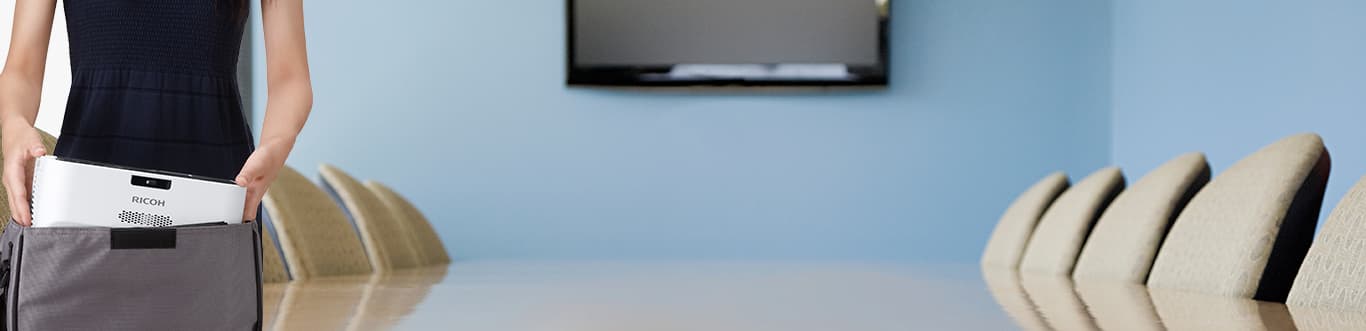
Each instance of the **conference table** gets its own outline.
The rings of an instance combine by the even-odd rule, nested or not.
[[[1008,271],[985,270],[974,264],[910,264],[877,262],[619,261],[558,262],[554,261],[464,261],[441,267],[407,270],[381,275],[316,279],[268,285],[263,289],[265,330],[917,330],[1366,330],[1366,314],[1294,307],[1273,303],[1149,289],[1138,285],[1075,282],[1066,278],[1020,274]]]

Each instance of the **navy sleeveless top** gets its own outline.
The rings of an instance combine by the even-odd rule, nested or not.
[[[72,84],[59,140],[55,152],[58,156],[226,179],[234,179],[253,149],[250,131],[244,116],[235,73],[239,49],[246,19],[246,0],[63,0],[70,45]]]

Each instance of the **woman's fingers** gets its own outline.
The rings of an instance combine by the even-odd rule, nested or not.
[[[252,201],[251,197],[253,196],[254,192],[254,188],[251,186],[247,186],[246,191],[246,196],[244,200],[242,219],[244,220],[250,220],[254,219],[254,209],[255,205]]]
[[[252,193],[248,193],[248,198],[245,205],[244,204],[243,220],[255,220],[257,212],[257,208],[259,204],[260,198],[252,198],[256,196]]]
[[[4,176],[4,186],[5,186],[12,217],[20,224],[26,226],[31,225],[30,218],[30,207],[28,203],[28,191],[23,176],[25,171],[22,163],[14,162],[6,166]]]
[[[249,213],[252,205],[250,200],[253,191],[252,186],[252,179],[254,175],[250,173],[251,169],[244,167],[241,172],[235,179],[236,185],[246,188],[246,197],[242,212],[242,221],[250,220],[255,217]]]
[[[30,125],[19,122],[7,122],[0,138],[0,151],[3,151],[3,170],[0,179],[5,187],[8,198],[5,202],[9,205],[12,218],[18,223],[25,226],[31,225],[31,208],[30,203],[32,176],[35,159],[46,154],[47,150],[42,143],[42,137],[39,131]]]
[[[31,207],[29,203],[29,197],[32,177],[30,176],[35,159],[46,154],[46,148],[39,144],[34,144],[18,155],[6,158],[3,177],[12,217],[20,224],[26,226],[31,226]]]
[[[30,205],[27,203],[28,199],[27,194],[22,190],[16,190],[10,198],[11,208],[12,215],[18,223],[24,226],[30,226],[31,224]]]
[[[14,173],[16,168],[13,164],[15,164],[12,157],[4,159],[3,174],[0,174],[0,183],[3,183],[6,194],[7,205],[11,211],[11,217],[17,222],[22,223],[18,214],[19,205],[15,202],[16,197],[14,188],[18,186],[13,184]]]
[[[248,157],[235,181],[240,185],[247,188],[247,195],[243,211],[243,220],[257,218],[259,204],[279,170],[283,166],[284,156],[288,154],[289,145],[283,145],[279,143],[265,142]]]
[[[262,198],[268,182],[253,165],[251,161],[248,161],[248,165],[246,165],[236,179],[237,184],[246,188],[246,195],[243,208],[243,220],[255,220],[257,213],[258,206]]]
[[[264,189],[263,185],[261,181],[256,181],[247,186],[246,197],[243,212],[243,220],[254,220],[257,214],[257,210],[263,195]]]
[[[15,201],[15,195],[13,194],[13,190],[9,188],[11,186],[6,183],[5,188],[7,201],[6,202],[9,207],[10,205],[10,210],[15,210],[14,206],[18,205]],[[11,217],[18,223],[22,225],[23,223],[15,212],[11,212]]]
[[[25,160],[25,171],[22,178],[25,185],[25,192],[31,192],[34,170],[37,158],[44,156],[47,152],[46,148],[40,145],[30,148],[30,157]]]

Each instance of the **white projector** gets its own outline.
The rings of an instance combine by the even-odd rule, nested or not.
[[[36,161],[32,191],[33,227],[163,227],[215,223],[241,223],[246,190],[230,181],[154,170],[138,169],[45,155]]]

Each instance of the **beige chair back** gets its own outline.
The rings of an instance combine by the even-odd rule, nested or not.
[[[1073,270],[1077,257],[1093,226],[1097,219],[1112,200],[1124,187],[1124,179],[1121,172],[1118,168],[1111,167],[1102,169],[1081,180],[1074,186],[1063,192],[1044,214],[1032,235],[1020,265],[1021,272],[1043,274],[1069,276]]]
[[[325,187],[335,193],[354,223],[370,259],[372,267],[378,272],[382,272],[419,266],[417,252],[409,239],[407,222],[401,222],[395,219],[393,214],[377,196],[352,177],[334,166],[323,164],[319,168]]]
[[[451,261],[445,247],[433,226],[420,210],[402,196],[395,191],[383,184],[372,180],[365,183],[366,187],[372,191],[385,205],[393,214],[394,219],[406,223],[406,227],[409,231],[409,237],[415,247],[419,260],[419,264],[425,266],[447,264]]]
[[[1072,276],[1079,280],[1102,280],[1138,284],[1145,283],[1158,249],[1171,224],[1193,195],[1207,183],[1210,177],[1210,169],[1202,153],[1188,153],[1165,163],[1149,173],[1118,195],[1098,220],[1083,248]]]
[[[1177,218],[1158,253],[1147,282],[1150,288],[1195,292],[1223,296],[1283,302],[1311,242],[1329,172],[1329,156],[1320,137],[1314,134],[1302,134],[1283,139],[1265,147],[1234,164],[1200,190]]]
[[[371,274],[373,270],[357,233],[335,201],[316,185],[294,169],[287,166],[282,168],[263,199],[264,204],[282,251],[285,262],[295,280],[342,275]]]
[[[1045,211],[1068,186],[1068,178],[1063,172],[1056,172],[1045,177],[1034,184],[1017,197],[1001,216],[985,247],[981,262],[982,266],[1009,269],[1018,269],[1021,258],[1038,221]]]
[[[276,243],[273,235],[270,230],[263,227],[261,228],[262,280],[263,283],[280,283],[289,281],[289,276],[284,264],[283,259]]]
[[[1287,299],[1287,304],[1298,307],[1304,307],[1352,311],[1366,311],[1366,180],[1366,179],[1362,178],[1345,195],[1326,219],[1301,266]]]

